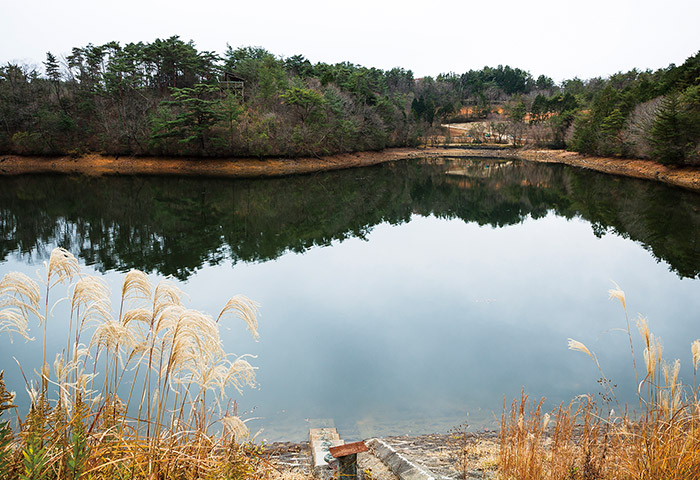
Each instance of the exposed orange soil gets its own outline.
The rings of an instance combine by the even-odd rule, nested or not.
[[[268,158],[263,160],[248,158],[214,159],[200,158],[128,157],[119,157],[91,154],[76,158],[68,157],[41,157],[8,155],[0,156],[0,175],[41,174],[46,173],[69,174],[80,174],[93,176],[110,175],[163,175],[221,177],[266,177],[291,175],[366,166],[409,158],[455,156],[507,157],[546,163],[560,163],[612,174],[658,181],[700,192],[700,167],[674,167],[662,165],[648,160],[593,157],[560,150],[527,150],[456,148],[427,147],[423,148],[397,148],[376,152],[361,152],[314,158]]]
[[[700,192],[700,167],[695,166],[681,167],[667,166],[649,160],[586,156],[577,153],[560,150],[521,150],[515,156],[521,159],[545,163],[560,163],[612,174],[636,178],[660,181],[672,185]]]
[[[462,107],[459,111],[460,116],[461,115],[472,115],[474,114],[476,109],[472,106],[465,106],[467,107]],[[491,113],[502,115],[506,112],[505,111],[503,107],[498,106],[490,109]]]
[[[257,177],[280,176],[373,165],[384,162],[420,156],[426,154],[424,149],[399,148],[376,152],[363,152],[315,158],[268,158],[261,160],[253,158],[231,158],[227,159],[211,158],[134,157],[91,154],[75,158],[69,157],[43,157],[10,155],[0,156],[0,175],[39,174],[46,173],[69,174],[80,174],[93,176],[108,175],[167,175],[217,177]]]

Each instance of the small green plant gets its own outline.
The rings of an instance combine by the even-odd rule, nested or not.
[[[42,437],[37,432],[31,432],[25,442],[22,451],[23,461],[22,465],[23,469],[23,473],[19,476],[20,480],[42,480],[47,478],[47,474],[48,457],[46,447],[44,446]]]

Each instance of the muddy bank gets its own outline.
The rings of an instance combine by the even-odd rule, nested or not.
[[[243,158],[220,159],[208,158],[126,157],[91,154],[76,158],[68,157],[42,157],[7,155],[0,155],[0,175],[43,174],[58,174],[99,176],[106,175],[159,175],[236,178],[277,177],[375,165],[381,163],[413,158],[432,157],[470,157],[512,158],[545,163],[559,163],[611,174],[658,181],[700,192],[700,167],[671,167],[646,160],[593,157],[560,150],[517,150],[497,144],[476,147],[464,146],[412,148],[397,148],[376,152],[360,152],[313,158],[269,158],[265,159]]]
[[[700,167],[680,167],[668,166],[647,160],[587,156],[572,152],[560,150],[522,150],[512,155],[520,159],[545,163],[559,163],[616,175],[657,181],[695,191],[700,191]]]
[[[69,156],[59,157],[45,157],[6,155],[0,156],[0,175],[41,174],[76,174],[93,176],[112,175],[165,175],[215,177],[235,177],[242,178],[283,176],[366,166],[405,159],[429,156],[500,156],[500,150],[472,149],[461,148],[451,149],[430,147],[426,148],[397,148],[376,152],[360,152],[313,158],[267,158],[262,160],[251,158],[178,158],[156,157],[129,157],[92,154],[74,158]]]
[[[421,149],[391,149],[380,152],[364,152],[316,158],[299,158],[295,159],[277,158],[270,158],[262,160],[251,158],[232,158],[228,159],[210,158],[123,157],[92,154],[75,158],[69,157],[40,157],[5,155],[0,157],[0,175],[36,174],[79,174],[92,176],[113,175],[167,175],[213,177],[261,177],[282,176],[373,165],[384,162],[414,157],[423,155]]]

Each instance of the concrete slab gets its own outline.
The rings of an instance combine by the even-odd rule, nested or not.
[[[410,461],[381,439],[374,438],[365,442],[375,456],[376,456],[393,471],[396,476],[401,480],[436,480],[438,477],[425,467]]]
[[[309,441],[312,442],[318,440],[324,440],[341,439],[336,429],[331,427],[326,427],[324,428],[311,428],[309,431]]]
[[[312,459],[314,468],[328,465],[328,460],[332,460],[332,456],[329,451],[329,448],[344,445],[344,441],[335,439],[333,440],[319,440],[312,442],[311,446],[312,450]]]

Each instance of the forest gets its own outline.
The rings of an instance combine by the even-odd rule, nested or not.
[[[620,72],[605,78],[563,80],[559,85],[543,74],[536,79],[524,69],[501,66],[415,79],[412,71],[397,67],[387,71],[347,63],[312,63],[301,54],[283,58],[259,47],[227,48],[224,54],[198,50],[193,41],[186,42],[175,36],[146,43],[91,45],[76,48],[62,59],[49,52],[41,68],[9,63],[0,67],[0,153],[31,155],[80,155],[88,153],[136,156],[143,155],[203,157],[287,157],[310,156],[418,145],[429,137],[442,134],[441,123],[486,123],[500,142],[566,149],[594,155],[647,158],[670,164],[700,163],[700,51],[683,63],[656,70]],[[480,129],[470,133],[471,143],[493,142],[496,137]]]

